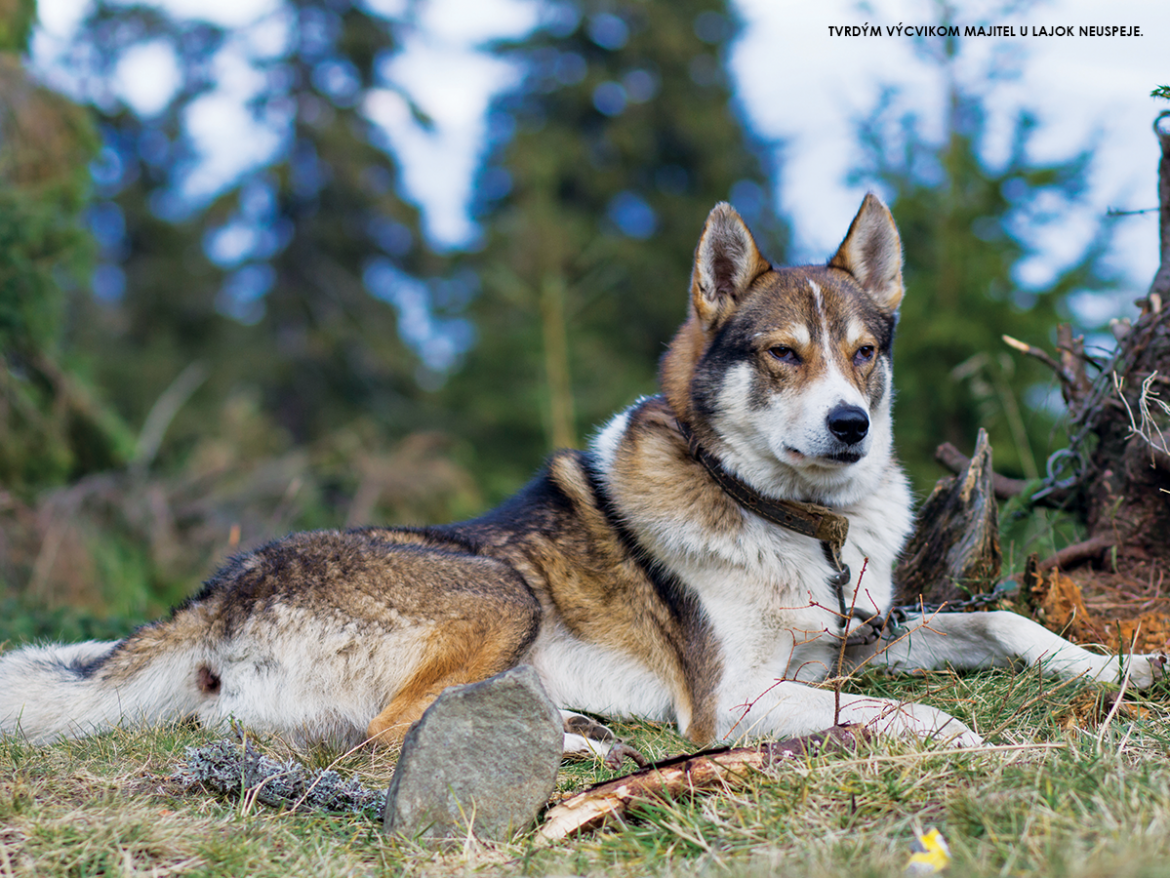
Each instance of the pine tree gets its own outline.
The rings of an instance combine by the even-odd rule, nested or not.
[[[773,210],[774,174],[763,144],[747,128],[731,98],[724,60],[737,26],[727,4],[716,0],[632,2],[575,1],[545,5],[543,24],[522,41],[498,46],[499,53],[522,66],[521,83],[494,102],[490,115],[491,142],[477,185],[477,217],[485,226],[485,245],[474,261],[484,288],[472,306],[479,338],[466,369],[451,378],[443,398],[474,431],[486,471],[498,475],[495,493],[511,489],[551,447],[578,445],[582,433],[641,393],[653,392],[656,361],[685,312],[693,249],[706,214],[718,200],[732,200],[752,226],[772,259],[783,260],[787,229]]]
[[[950,84],[942,142],[925,136],[921,119],[909,114],[891,123],[894,93],[889,91],[859,129],[865,160],[855,179],[872,183],[889,199],[904,242],[907,295],[902,306],[895,355],[895,444],[919,491],[928,491],[940,472],[933,460],[934,449],[944,441],[970,451],[980,426],[989,431],[998,471],[1031,478],[1042,472],[1048,451],[1063,444],[1053,433],[1056,418],[1044,404],[1052,378],[1037,364],[1019,357],[1002,342],[1003,333],[1045,346],[1060,318],[1067,318],[1067,296],[1074,291],[1106,289],[1114,282],[1100,263],[1108,237],[1103,229],[1068,266],[1040,286],[1025,286],[1015,275],[1021,263],[1037,254],[1036,232],[1083,202],[1092,153],[1084,150],[1063,161],[1036,162],[1029,158],[1029,143],[1037,123],[1032,115],[1023,111],[1014,118],[1010,152],[1005,160],[994,165],[985,158],[988,129],[983,97],[964,88],[953,76],[954,45],[934,58]]]
[[[34,82],[25,71],[21,60],[35,15],[35,3],[20,0],[0,24],[0,486],[26,493],[120,461],[129,450],[127,435],[61,355],[60,342],[67,293],[82,282],[92,255],[92,243],[81,222],[89,194],[87,166],[96,145],[90,118],[81,108]]]
[[[417,210],[398,195],[398,169],[382,131],[363,110],[390,91],[382,70],[397,48],[396,21],[348,0],[320,4],[288,0],[255,27],[284,28],[285,42],[279,50],[255,50],[248,30],[231,33],[205,22],[177,18],[156,8],[99,3],[87,17],[71,56],[73,73],[88,85],[100,115],[104,147],[96,172],[101,200],[93,214],[104,251],[97,302],[75,324],[74,342],[89,353],[102,379],[119,390],[118,405],[139,423],[168,386],[194,364],[206,381],[176,419],[171,435],[176,445],[206,432],[224,398],[251,387],[275,430],[294,442],[310,442],[357,418],[370,417],[389,436],[399,437],[420,423],[418,371],[443,371],[452,365],[461,349],[439,333],[441,317],[431,307],[432,276],[442,267],[420,236]],[[242,53],[262,83],[250,106],[261,133],[270,134],[274,151],[206,203],[186,190],[200,158],[188,128],[188,111],[216,86],[215,58]],[[179,87],[162,111],[142,117],[110,90],[118,64],[134,47],[158,40],[173,50],[180,74]],[[451,335],[464,330],[452,317]]]

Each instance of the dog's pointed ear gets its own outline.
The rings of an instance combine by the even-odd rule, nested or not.
[[[743,220],[730,204],[722,202],[714,207],[708,217],[696,249],[691,282],[691,297],[694,310],[705,330],[709,330],[725,321],[735,309],[743,295],[757,278],[772,267],[760,253],[754,239]]]
[[[893,313],[901,302],[904,292],[902,277],[902,248],[899,235],[890,211],[876,195],[868,192],[837,253],[828,263],[829,267],[842,269],[851,274],[879,307],[887,313]]]

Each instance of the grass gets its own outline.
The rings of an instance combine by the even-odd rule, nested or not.
[[[487,845],[470,840],[445,851],[385,837],[370,816],[283,812],[182,787],[170,777],[188,747],[209,743],[216,734],[184,725],[113,733],[40,747],[12,739],[0,739],[0,876],[193,875],[218,876],[449,876],[643,876],[901,875],[915,830],[936,825],[950,843],[953,875],[1170,876],[1170,730],[1156,701],[1131,716],[1121,710],[1107,723],[1110,702],[1103,689],[1077,683],[1059,688],[1032,673],[987,672],[961,676],[942,672],[919,678],[864,675],[851,689],[931,703],[971,722],[1003,749],[959,753],[913,742],[882,740],[861,751],[787,763],[736,788],[642,807],[625,825],[544,848],[526,834],[509,844]],[[312,768],[331,766],[372,786],[386,786],[393,769],[393,754],[338,754],[317,750],[294,754]],[[614,728],[654,758],[691,748],[666,727],[632,722]],[[559,787],[564,794],[613,775],[594,763],[564,766]],[[261,749],[281,759],[291,754],[279,741],[264,741]]]

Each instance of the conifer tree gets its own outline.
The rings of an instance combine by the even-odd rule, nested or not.
[[[1068,319],[1067,296],[1077,291],[1107,289],[1115,282],[1101,264],[1108,233],[1104,228],[1066,265],[1043,283],[1029,285],[1017,274],[1022,263],[1038,253],[1038,232],[1083,203],[1092,154],[1085,149],[1061,161],[1036,162],[1028,154],[1036,119],[1025,110],[1014,117],[1008,158],[994,163],[986,158],[988,129],[984,98],[967,89],[952,76],[956,47],[951,45],[933,58],[949,84],[943,138],[939,142],[924,134],[922,120],[913,114],[893,117],[894,92],[888,92],[859,128],[864,161],[854,178],[875,185],[889,200],[903,240],[907,294],[902,306],[895,355],[895,444],[919,491],[928,491],[940,473],[932,458],[937,445],[947,441],[969,452],[980,426],[989,430],[997,470],[1031,479],[1042,473],[1048,453],[1064,444],[1053,432],[1057,417],[1046,404],[1052,379],[1039,364],[1021,358],[1004,346],[1003,334],[1046,346],[1059,319]]]
[[[499,53],[521,65],[521,82],[494,102],[490,116],[491,141],[477,185],[477,216],[486,230],[483,250],[474,260],[484,287],[472,306],[479,338],[465,369],[450,379],[444,401],[472,424],[487,472],[501,474],[495,492],[509,490],[551,447],[579,445],[582,433],[640,394],[653,392],[656,361],[685,314],[692,253],[706,214],[718,200],[731,200],[742,213],[772,260],[783,260],[787,230],[774,211],[774,170],[761,141],[749,131],[732,100],[724,61],[738,26],[728,5],[720,0],[577,1],[545,4],[543,24],[521,41],[498,46]]]
[[[95,139],[90,119],[83,109],[41,86],[26,73],[22,60],[35,16],[35,2],[21,0],[8,9],[0,26],[0,488],[27,493],[120,461],[128,451],[128,437],[62,355],[60,343],[67,293],[83,282],[92,254],[92,243],[81,220],[89,195],[87,164],[94,151]]]
[[[242,387],[258,391],[262,409],[292,442],[311,441],[358,417],[370,417],[392,438],[419,426],[417,371],[449,369],[460,351],[439,330],[426,279],[442,267],[420,236],[417,210],[398,195],[398,169],[384,136],[365,110],[390,86],[383,71],[398,47],[395,21],[358,2],[315,3],[287,0],[254,27],[231,32],[203,21],[177,18],[155,7],[98,3],[87,17],[71,56],[73,72],[84,82],[100,84],[92,96],[100,113],[104,148],[96,172],[101,200],[94,215],[103,246],[104,300],[79,324],[75,343],[101,357],[95,364],[129,418],[140,422],[169,384],[195,364],[206,381],[175,421],[173,437],[204,433],[225,398]],[[216,88],[227,58],[261,83],[249,104],[258,127],[239,135],[269,138],[273,149],[238,178],[220,181],[223,188],[210,203],[189,191],[189,175],[201,159],[188,127],[190,111]],[[173,51],[180,81],[167,106],[149,116],[136,113],[110,86],[126,53],[153,41]],[[453,321],[450,335],[466,331]]]

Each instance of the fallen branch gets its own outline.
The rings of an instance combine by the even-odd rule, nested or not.
[[[555,842],[577,833],[597,828],[611,820],[618,820],[636,804],[699,790],[744,782],[751,773],[759,771],[785,759],[852,748],[869,739],[869,735],[860,725],[833,726],[823,732],[775,743],[765,743],[757,746],[708,751],[677,757],[657,763],[633,773],[592,787],[567,799],[549,811],[537,837],[544,842]]]
[[[1041,361],[1059,376],[1061,372],[1061,365],[1055,360],[1044,350],[1028,344],[1011,336],[1004,334],[1001,339],[1009,346],[1018,351]]]
[[[1115,541],[1107,537],[1097,536],[1076,544],[1070,545],[1060,550],[1045,560],[1039,563],[1038,570],[1045,570],[1056,568],[1062,570],[1067,570],[1096,559],[1115,545]]]
[[[937,446],[934,458],[947,469],[956,474],[960,473],[970,465],[970,459],[949,442]],[[991,476],[993,491],[998,500],[1007,500],[1019,495],[1023,492],[1028,483],[1026,480],[1008,477],[992,471]]]

